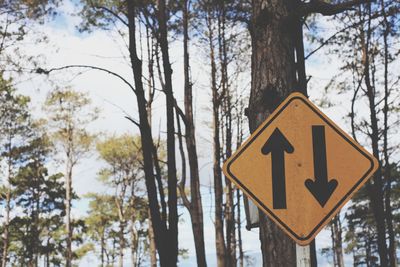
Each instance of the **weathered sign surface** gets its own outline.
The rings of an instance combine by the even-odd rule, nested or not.
[[[292,93],[224,164],[224,173],[230,179],[261,209],[291,237],[301,245],[308,245],[318,233],[353,195],[372,175],[378,167],[378,163],[375,158],[335,124],[304,96],[298,93]]]

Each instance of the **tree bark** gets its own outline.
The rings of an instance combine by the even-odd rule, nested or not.
[[[204,233],[203,210],[200,189],[200,181],[197,152],[194,121],[193,108],[192,84],[190,78],[190,70],[189,51],[188,47],[189,39],[188,27],[189,21],[189,13],[188,6],[190,2],[189,0],[183,0],[183,32],[184,62],[184,88],[185,92],[184,95],[185,117],[186,121],[185,125],[186,145],[188,153],[189,166],[190,170],[190,194],[191,198],[190,205],[190,213],[196,253],[197,265],[206,267],[207,265],[206,260],[204,238]]]
[[[297,1],[291,0],[253,0],[252,11],[251,35],[252,43],[252,75],[250,101],[248,110],[250,129],[252,133],[286,97],[293,91],[301,91],[305,92],[304,88],[297,88],[299,84],[296,78],[296,64],[295,51],[299,41],[299,25],[302,22],[291,19]],[[262,212],[260,212],[260,232],[261,248],[263,255],[263,266],[285,267],[296,266],[296,254],[295,243],[274,223]]]
[[[237,200],[237,223],[238,241],[239,259],[239,266],[242,267],[244,266],[244,256],[242,240],[241,220],[241,209],[240,200],[241,198],[239,189],[236,190]]]
[[[101,247],[101,267],[104,267],[104,261],[105,263],[104,259],[105,243],[105,238],[104,236],[105,230],[104,228],[101,234],[101,241],[100,239]]]
[[[221,136],[225,132],[225,157],[228,158],[232,155],[232,110],[230,88],[229,89],[228,71],[227,42],[225,34],[226,20],[226,13],[224,4],[219,5],[218,24],[218,41],[219,53],[221,84],[222,95],[220,96],[221,100],[221,111],[223,120],[221,130]],[[226,248],[227,260],[226,264],[229,266],[236,266],[236,247],[235,224],[233,193],[232,183],[229,179],[225,177],[225,189],[226,195],[225,200],[224,211],[226,234]]]
[[[138,106],[141,141],[142,149],[145,180],[148,198],[152,224],[154,232],[154,237],[159,256],[161,266],[168,266],[168,250],[169,242],[167,234],[167,229],[166,222],[161,219],[154,173],[153,156],[153,151],[154,145],[147,114],[145,94],[142,79],[142,62],[137,55],[136,46],[136,30],[135,32],[136,24],[135,19],[136,9],[134,1],[127,0],[129,28],[129,51],[135,86],[135,92]]]
[[[172,80],[172,70],[170,62],[168,45],[167,22],[167,12],[165,0],[157,0],[158,12],[159,34],[159,40],[162,56],[163,67],[165,82],[165,86],[164,90],[166,97],[167,136],[167,149],[168,183],[168,245],[167,247],[169,252],[167,257],[169,267],[176,266],[178,259],[178,223],[177,200],[177,178],[176,169],[175,136],[174,113],[174,108],[175,100],[173,95]]]
[[[334,266],[337,267],[344,267],[343,249],[342,240],[342,230],[340,218],[340,216],[338,213],[333,219],[331,223],[332,239],[332,248],[334,261]]]
[[[137,267],[138,265],[138,233],[133,224],[132,222],[130,227],[131,237],[131,266],[133,267]]]
[[[376,107],[375,102],[375,90],[371,82],[369,51],[371,35],[371,5],[369,2],[368,7],[369,14],[368,15],[366,37],[363,31],[361,36],[363,59],[363,67],[364,81],[366,88],[369,105],[370,116],[372,151],[374,156],[380,163],[379,140],[379,132]],[[386,242],[385,212],[384,207],[383,192],[382,171],[379,167],[373,178],[373,184],[369,183],[367,184],[371,200],[371,204],[377,227],[377,239],[380,262],[380,266],[388,266],[388,252]]]
[[[6,267],[8,259],[9,236],[9,230],[10,214],[10,210],[11,192],[9,187],[7,188],[6,197],[6,202],[5,219],[3,237],[3,248],[2,263],[2,267]]]
[[[149,245],[150,255],[150,267],[157,267],[157,254],[155,241],[154,234],[154,229],[153,229],[151,217],[150,210],[148,211],[149,215],[149,219],[148,232]]]
[[[212,11],[208,10],[207,18],[206,20],[208,31],[208,39],[210,51],[211,79],[213,123],[213,164],[214,186],[215,202],[214,200],[215,209],[214,213],[215,217],[214,226],[215,224],[215,236],[217,259],[217,267],[226,267],[226,248],[224,234],[223,211],[222,207],[223,205],[223,195],[222,176],[220,163],[221,159],[220,151],[221,151],[219,125],[220,98],[217,86],[217,73],[215,58],[212,21]]]
[[[388,132],[389,128],[388,124],[389,116],[388,117],[389,109],[389,79],[388,75],[389,61],[389,53],[388,36],[390,32],[390,25],[385,8],[385,2],[382,0],[380,2],[381,6],[381,10],[383,18],[383,23],[384,31],[383,29],[384,52],[384,102],[383,113],[384,117],[383,140],[384,143],[383,148],[383,154],[385,162],[384,169],[384,179],[386,182],[385,207],[386,211],[385,215],[387,224],[389,239],[389,260],[390,266],[396,267],[397,263],[396,244],[393,220],[391,201],[392,194],[391,194],[393,178],[391,172],[392,168],[389,160],[388,141]]]
[[[65,201],[66,211],[66,228],[67,236],[66,257],[66,267],[71,267],[72,265],[72,237],[71,216],[71,203],[72,191],[71,193],[72,187],[72,164],[69,153],[67,153],[67,159],[66,182],[66,197]]]

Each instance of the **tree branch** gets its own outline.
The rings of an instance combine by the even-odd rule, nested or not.
[[[180,116],[182,120],[185,125],[186,127],[188,123],[186,116],[182,110],[179,106],[175,98],[174,105],[174,106],[178,115]]]
[[[38,67],[35,71],[38,74],[44,74],[49,75],[51,72],[56,71],[68,69],[73,68],[84,68],[102,71],[107,73],[118,78],[123,81],[126,85],[128,85],[131,90],[136,94],[136,90],[135,89],[125,78],[118,74],[110,70],[99,67],[87,65],[69,65],[65,66],[56,68],[52,68],[48,70]]]
[[[134,124],[138,127],[139,127],[140,130],[140,126],[141,127],[139,123],[129,116],[125,116],[125,118],[132,122]]]
[[[340,34],[352,28],[355,28],[359,26],[365,22],[357,22],[343,28],[339,30],[321,43],[318,47],[309,53],[305,58],[305,61],[315,53],[317,52],[326,45],[330,43],[332,41]],[[371,17],[371,19],[376,19],[380,17],[382,15],[381,12],[380,12],[373,14]],[[393,14],[399,13],[399,10],[391,9],[389,12],[390,15],[395,15]]]
[[[116,13],[110,9],[106,7],[102,6],[93,6],[93,8],[98,9],[104,10],[105,11],[109,13],[119,20],[121,22],[126,26],[129,27],[128,21],[127,23],[121,16],[120,16]]]
[[[325,16],[330,16],[338,14],[344,12],[344,11],[353,10],[355,6],[366,3],[372,2],[375,0],[351,0],[346,2],[334,4],[329,3],[325,2],[322,0],[310,0],[309,2],[305,3],[302,4],[302,9],[301,14],[302,16],[306,16],[312,13],[317,13],[321,14]]]

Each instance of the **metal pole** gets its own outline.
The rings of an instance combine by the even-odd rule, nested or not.
[[[297,244],[296,245],[296,267],[311,267],[310,250],[310,246],[301,246]]]

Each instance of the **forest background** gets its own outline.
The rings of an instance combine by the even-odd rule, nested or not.
[[[5,1],[1,6],[1,106],[2,122],[1,143],[1,255],[2,263],[26,266],[64,266],[64,259],[69,257],[73,266],[151,266],[156,256],[149,221],[149,212],[140,135],[139,111],[133,84],[128,20],[120,14],[124,1],[89,1]],[[195,247],[190,216],[186,196],[192,192],[189,152],[185,151],[188,138],[186,100],[188,85],[193,91],[193,113],[197,151],[199,185],[204,222],[205,259],[210,267],[221,263],[215,231],[218,226],[218,217],[223,224],[221,232],[229,265],[260,266],[262,261],[258,229],[247,230],[241,193],[219,175],[222,191],[217,195],[215,183],[219,166],[249,134],[246,112],[251,87],[251,40],[249,28],[250,3],[229,1],[225,5],[214,1],[170,1],[168,7],[168,25],[169,57],[172,67],[173,109],[177,177],[179,189],[177,198],[179,259],[179,266],[196,266],[200,261],[201,248]],[[332,17],[312,15],[304,23],[304,33],[308,95],[329,117],[372,152],[374,126],[369,119],[374,111],[378,117],[379,153],[385,179],[382,188],[385,208],[391,215],[385,214],[387,253],[398,256],[400,191],[399,182],[399,89],[399,1],[377,1],[359,6]],[[378,233],[369,191],[363,189],[316,239],[319,266],[377,266],[381,260]],[[147,100],[146,107],[156,150],[155,169],[161,177],[170,177],[169,144],[165,96],[168,89],[163,41],[155,32],[162,32],[162,23],[153,17],[157,4],[150,2],[148,9],[140,9],[135,31],[137,56],[143,61],[143,82]],[[190,67],[186,68],[182,3],[186,3],[189,8],[188,50]],[[372,63],[368,72],[371,76],[376,104],[371,109],[368,86],[364,86],[365,52]],[[68,203],[65,199],[69,175],[71,183],[71,215],[68,217]],[[219,159],[215,161],[216,129],[219,128]],[[73,132],[76,143],[69,147],[68,129]],[[160,178],[161,187],[170,187],[168,178]],[[70,216],[71,232],[64,230]],[[173,207],[168,205],[168,215],[173,214]],[[168,202],[173,198],[165,188]],[[218,212],[216,205],[224,208]]]

